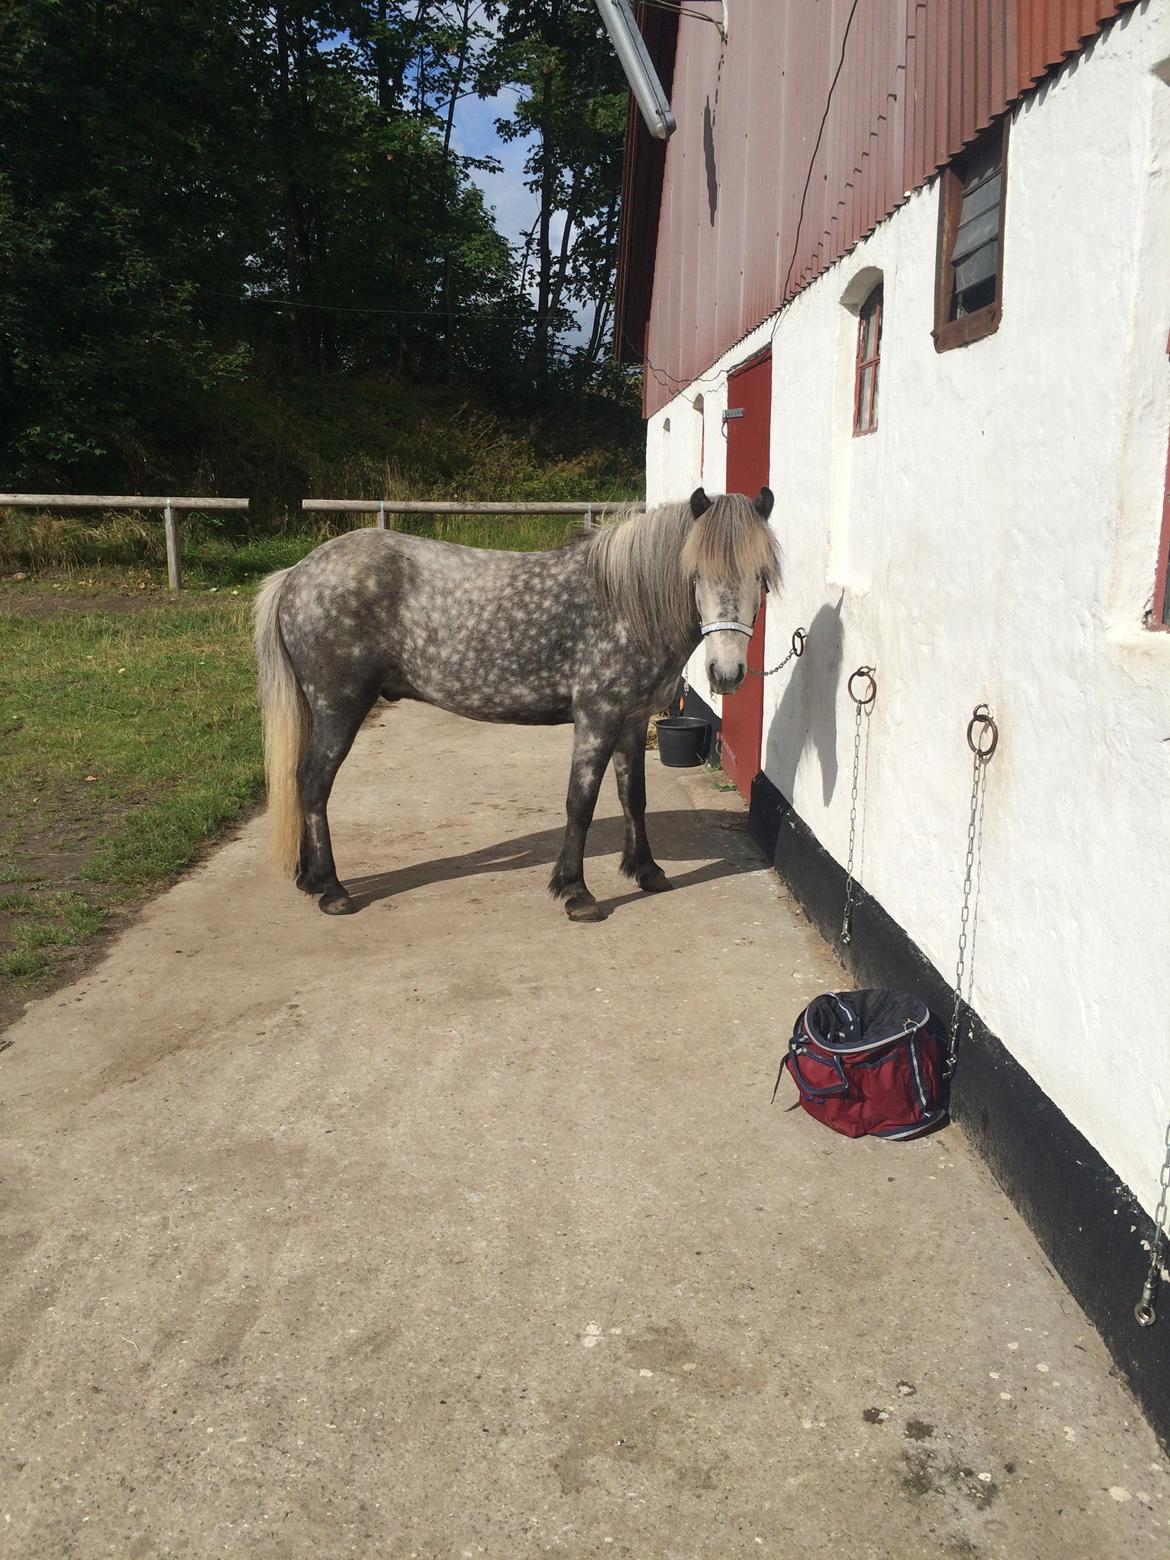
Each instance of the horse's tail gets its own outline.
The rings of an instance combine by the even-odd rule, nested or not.
[[[284,875],[294,877],[298,869],[303,822],[303,812],[296,772],[308,741],[311,724],[310,710],[295,675],[282,638],[278,617],[281,596],[290,569],[270,574],[260,589],[254,608],[254,638],[264,739],[264,755],[273,860]]]

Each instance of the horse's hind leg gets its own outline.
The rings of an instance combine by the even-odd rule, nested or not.
[[[645,827],[646,798],[645,757],[648,719],[636,719],[626,724],[615,750],[613,760],[619,795],[625,817],[626,835],[620,870],[626,876],[634,879],[645,892],[663,892],[673,886],[652,855]]]
[[[373,695],[338,708],[312,699],[312,730],[310,739],[297,771],[304,821],[297,886],[307,893],[320,895],[319,906],[326,914],[343,914],[352,911],[353,905],[347,891],[337,878],[327,815],[327,805],[338,769],[348,753],[358,730],[374,701]]]

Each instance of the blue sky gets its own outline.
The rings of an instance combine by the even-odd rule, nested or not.
[[[472,170],[469,175],[484,193],[486,203],[494,211],[497,230],[512,244],[519,245],[535,221],[538,209],[537,197],[526,188],[524,166],[532,138],[502,143],[495,129],[495,121],[510,113],[511,95],[505,94],[489,99],[468,96],[459,104],[453,136],[454,148],[463,155],[493,156],[501,162],[502,170],[497,173]],[[591,320],[592,309],[577,306],[578,326],[564,338],[571,345],[580,345],[589,340],[587,318]],[[557,213],[552,222],[551,239],[554,249],[559,243],[563,224]],[[535,295],[535,287],[530,285],[529,293]]]
[[[495,121],[510,112],[510,94],[482,100],[471,95],[459,104],[453,138],[456,150],[464,155],[497,157],[504,166],[501,173],[473,171],[470,176],[483,191],[488,205],[495,210],[497,229],[511,242],[516,244],[532,225],[537,211],[536,197],[524,187],[524,170],[530,140],[502,143],[495,130]]]

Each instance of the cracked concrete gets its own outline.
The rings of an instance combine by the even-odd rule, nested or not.
[[[332,809],[338,858],[362,913],[334,921],[265,871],[258,821],[149,907],[86,978],[28,1009],[1,1058],[0,1549],[6,1557],[529,1557],[938,1556],[1140,1560],[1168,1553],[1170,1469],[1092,1331],[957,1130],[909,1145],[839,1139],[769,1093],[794,1013],[842,974],[744,834],[741,806],[703,774],[650,768],[652,840],[678,891],[646,898],[617,876],[617,799],[609,782],[590,841],[589,885],[611,914],[601,926],[571,925],[543,891],[559,837],[570,733],[483,727],[410,706],[369,724],[342,772]]]

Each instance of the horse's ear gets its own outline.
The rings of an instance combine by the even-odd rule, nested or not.
[[[700,485],[692,494],[690,500],[690,506],[693,518],[697,519],[711,507],[711,500]]]
[[[754,507],[765,521],[769,518],[774,506],[774,496],[772,492],[767,486],[763,486],[755,503]]]

